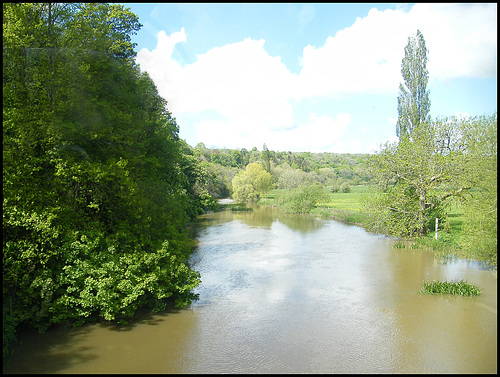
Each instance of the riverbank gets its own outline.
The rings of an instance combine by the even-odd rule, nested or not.
[[[432,251],[438,259],[444,260],[459,259],[463,259],[485,263],[497,270],[497,260],[487,256],[476,253],[474,250],[465,250],[461,248],[458,241],[462,233],[462,225],[464,220],[462,208],[458,205],[451,208],[448,213],[448,225],[446,229],[440,229],[438,233],[438,239],[435,239],[435,233],[432,232],[424,236],[417,237],[410,239],[402,239],[393,246],[400,249],[422,249]],[[368,214],[362,212],[361,205],[361,197],[370,193],[370,186],[352,186],[350,192],[346,193],[329,193],[329,197],[326,201],[318,203],[308,214],[319,218],[333,220],[341,222],[345,224],[354,225],[364,228],[368,231],[372,231],[368,223]],[[274,199],[279,190],[273,190],[258,201],[258,204],[276,206]]]

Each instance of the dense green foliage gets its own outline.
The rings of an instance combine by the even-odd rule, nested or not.
[[[497,174],[497,114],[490,116],[474,117],[463,123],[461,130],[467,145],[467,154],[464,160],[464,170],[461,177],[466,180],[465,184],[473,188],[467,196],[461,198],[465,218],[462,229],[462,236],[459,240],[460,247],[467,252],[473,251],[474,255],[494,265],[497,265],[497,200],[498,196],[497,187],[498,183]]]
[[[277,152],[270,150],[264,145],[263,151],[258,151],[256,147],[249,151],[244,148],[240,150],[224,149],[207,149],[203,143],[199,143],[194,149],[194,154],[205,169],[209,172],[210,178],[206,187],[207,192],[214,198],[223,198],[231,196],[233,192],[232,180],[236,174],[250,163],[258,162],[272,175],[273,187],[280,189],[289,189],[311,184],[316,182],[329,187],[333,192],[340,191],[347,192],[351,185],[368,184],[373,176],[364,165],[370,155],[363,154],[312,153],[308,152]]]
[[[402,61],[401,71],[404,81],[404,85],[401,83],[399,87],[398,104],[398,118],[396,126],[396,133],[398,137],[409,136],[419,125],[429,121],[430,104],[429,93],[426,89],[429,77],[428,71],[426,67],[428,59],[427,56],[427,50],[424,38],[419,29],[416,36],[408,38],[408,43],[404,49],[405,55]]]
[[[412,141],[407,137],[402,138],[399,143],[386,144],[383,150],[371,158],[370,165],[378,181],[380,192],[372,196],[364,203],[366,212],[371,214],[372,227],[396,236],[405,236],[410,237],[423,234],[431,228],[432,222],[436,217],[440,218],[441,224],[445,220],[443,211],[444,199],[448,193],[440,190],[443,184],[454,184],[453,179],[457,173],[445,170],[447,166],[441,154],[435,152],[432,130],[421,127],[412,133]]]
[[[321,185],[317,183],[310,185],[306,185],[287,190],[280,190],[276,195],[274,201],[276,205],[286,212],[293,213],[308,213],[321,201],[326,200],[327,194]]]
[[[464,296],[478,296],[482,293],[479,288],[464,281],[454,281],[450,282],[446,281],[443,282],[439,281],[431,281],[433,282],[424,281],[420,293],[425,294],[448,294]]]
[[[137,16],[120,5],[100,4],[80,4],[12,3],[3,5],[4,47],[3,52],[3,286],[4,354],[15,337],[15,328],[22,323],[42,329],[64,320],[80,323],[90,319],[120,320],[132,316],[139,306],[161,311],[170,299],[180,306],[187,305],[193,297],[192,291],[200,282],[199,275],[187,263],[192,244],[184,227],[190,217],[215,204],[206,190],[207,174],[189,147],[178,138],[178,126],[166,108],[166,101],[159,96],[152,80],[136,66],[130,35],[140,28]]]
[[[266,171],[261,163],[251,163],[247,165],[246,169],[238,172],[232,180],[233,192],[233,198],[238,201],[256,201],[272,187],[272,177],[270,173]]]
[[[370,220],[372,229],[398,236],[407,237],[422,235],[434,230],[435,218],[439,219],[440,228],[445,227],[447,220],[447,207],[456,201],[460,201],[468,208],[479,201],[486,205],[487,210],[481,212],[489,218],[483,223],[495,240],[490,246],[496,246],[496,229],[493,235],[493,224],[496,224],[496,199],[492,195],[496,195],[496,142],[487,144],[486,140],[496,140],[496,115],[479,119],[446,119],[421,126],[412,132],[412,138],[404,137],[397,143],[387,143],[382,150],[370,159],[368,166],[372,171],[380,191],[364,199],[364,211],[371,214]],[[483,150],[472,148],[481,137]],[[489,165],[489,174],[485,175],[486,171],[481,165]],[[489,152],[484,154],[484,148]]]

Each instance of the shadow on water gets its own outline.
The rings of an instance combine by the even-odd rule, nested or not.
[[[67,326],[59,325],[49,329],[45,334],[40,334],[34,329],[21,329],[18,333],[18,338],[19,342],[13,348],[13,352],[5,361],[3,368],[3,373],[56,373],[76,363],[85,363],[98,357],[89,347],[81,345],[81,342],[85,340],[89,335],[87,330],[88,326],[83,326],[78,328],[68,329]],[[69,345],[70,343],[72,347],[65,347]]]
[[[106,321],[98,322],[97,325],[102,328],[105,328],[111,331],[128,332],[141,325],[145,325],[156,326],[160,324],[164,321],[166,317],[172,314],[180,313],[180,309],[175,308],[173,304],[170,304],[165,311],[161,312],[152,312],[148,310],[139,311],[135,314],[133,318],[127,320],[128,323],[124,325],[118,323],[114,321]]]
[[[75,365],[81,365],[99,358],[101,351],[91,346],[87,345],[94,329],[104,328],[116,332],[128,332],[141,325],[159,326],[168,316],[180,312],[173,305],[163,312],[155,313],[144,310],[138,312],[125,326],[112,321],[103,321],[92,324],[88,324],[75,328],[68,324],[64,325],[56,325],[42,335],[32,328],[25,328],[18,331],[18,343],[13,348],[13,353],[4,361],[3,374],[55,373],[61,373]]]

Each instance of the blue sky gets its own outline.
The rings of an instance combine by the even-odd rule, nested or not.
[[[371,153],[387,140],[396,141],[397,100],[399,84],[402,80],[401,63],[409,36],[414,36],[418,28],[423,33],[428,51],[429,85],[432,117],[451,116],[471,116],[491,114],[497,111],[497,4],[350,4],[306,3],[251,4],[122,3],[138,15],[143,28],[131,38],[136,43],[137,61],[143,71],[147,71],[157,86],[160,95],[168,101],[168,107],[180,127],[180,137],[193,146],[202,141],[208,148],[262,149],[264,142],[270,150],[348,153]]]

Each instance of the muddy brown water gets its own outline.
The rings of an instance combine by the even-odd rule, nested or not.
[[[368,233],[362,228],[305,216],[286,215],[273,208],[256,206],[253,212],[222,212],[201,216],[192,226],[193,235],[199,242],[191,259],[195,269],[200,271],[203,283],[196,290],[200,298],[187,309],[139,315],[127,326],[121,327],[104,323],[69,329],[55,328],[42,335],[31,332],[21,334],[22,345],[18,345],[4,372],[39,373],[497,373],[497,274],[478,263],[463,261],[441,263],[428,251],[392,249],[393,238]],[[452,280],[463,279],[483,289],[480,297],[431,296],[417,294],[423,280]]]

